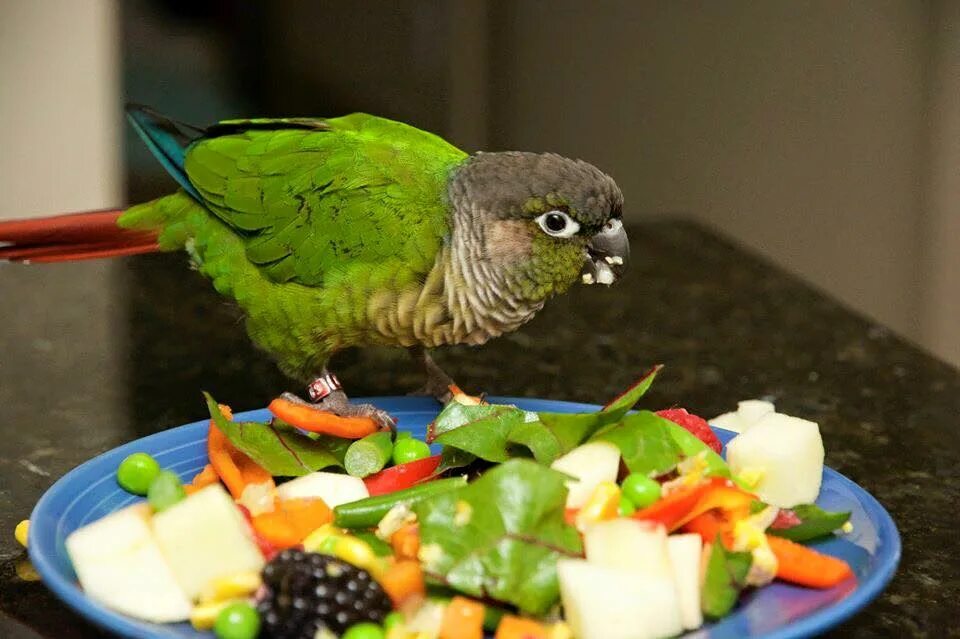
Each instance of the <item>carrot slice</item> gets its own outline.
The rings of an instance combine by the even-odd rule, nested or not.
[[[495,639],[547,639],[548,635],[548,630],[543,624],[531,619],[509,615],[505,615],[501,620],[497,628]]]
[[[813,549],[781,537],[766,535],[770,546],[778,561],[777,577],[785,581],[813,588],[830,588],[854,576],[853,571],[845,561],[819,552]]]
[[[275,548],[289,548],[302,542],[311,532],[333,520],[332,511],[322,499],[304,498],[302,499],[278,500],[274,510],[253,516],[251,520],[254,530]]]
[[[373,419],[366,417],[341,417],[329,412],[293,402],[283,398],[276,398],[268,406],[269,411],[278,418],[295,427],[307,431],[326,434],[349,439],[359,439],[375,432],[379,429]]]
[[[207,464],[193,479],[190,485],[196,489],[199,489],[218,482],[219,478],[216,472],[211,464]]]
[[[234,499],[240,499],[246,487],[251,484],[274,484],[272,476],[249,457],[233,446],[224,434],[211,421],[208,433],[207,448],[210,463],[219,478],[226,486]],[[220,410],[228,419],[232,419],[232,413],[228,407],[221,405]]]
[[[385,591],[391,599],[395,607],[400,607],[402,603],[412,596],[425,594],[425,581],[419,561],[415,560],[398,560],[381,575],[379,580]]]
[[[483,624],[485,612],[484,605],[472,599],[461,596],[454,596],[445,609],[439,634],[439,639],[483,639]]]
[[[418,524],[408,524],[398,529],[389,539],[395,555],[400,559],[417,559],[420,546],[419,529]]]

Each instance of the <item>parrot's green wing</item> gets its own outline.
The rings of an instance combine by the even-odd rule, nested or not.
[[[317,286],[355,264],[402,265],[414,278],[428,273],[449,229],[449,212],[446,200],[446,185],[450,173],[467,155],[438,137],[401,123],[361,113],[333,119],[240,120],[220,122],[187,149],[184,168],[191,184],[195,186],[206,206],[243,240],[247,257],[275,282],[294,282],[309,286]]]

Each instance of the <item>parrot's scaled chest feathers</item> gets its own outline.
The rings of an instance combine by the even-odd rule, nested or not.
[[[306,378],[317,373],[331,354],[342,347],[375,344],[430,347],[458,343],[477,344],[516,328],[532,318],[550,296],[622,265],[628,250],[619,220],[623,197],[613,180],[591,165],[551,154],[481,153],[470,156],[433,135],[403,124],[358,113],[343,118],[227,121],[214,126],[184,146],[182,165],[175,164],[174,176],[189,189],[128,210],[119,222],[123,227],[160,229],[160,244],[165,249],[186,248],[200,271],[211,279],[218,291],[235,299],[246,313],[250,336],[291,375]]]

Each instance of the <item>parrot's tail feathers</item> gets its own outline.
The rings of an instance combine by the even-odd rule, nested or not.
[[[129,230],[118,227],[116,222],[123,210],[104,210],[91,212],[60,215],[43,218],[4,221],[0,221],[0,261],[47,263],[128,255],[158,251],[157,233],[153,231]]]
[[[190,144],[205,133],[204,129],[174,120],[157,112],[146,106],[135,104],[128,104],[126,108],[128,117],[135,130],[164,168],[178,183],[183,189],[198,201],[203,199],[189,180],[184,167],[186,151]]]

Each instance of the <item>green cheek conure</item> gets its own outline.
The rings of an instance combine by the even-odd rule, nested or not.
[[[121,211],[106,211],[0,223],[0,259],[46,262],[182,249],[221,294],[234,300],[244,312],[250,338],[274,358],[284,373],[307,384],[309,397],[322,409],[344,416],[369,416],[385,424],[390,418],[371,406],[349,404],[335,377],[325,368],[332,353],[350,346],[385,345],[409,348],[428,373],[427,391],[445,400],[451,381],[431,360],[425,349],[450,344],[481,344],[530,320],[549,298],[577,282],[611,284],[623,270],[629,249],[621,220],[622,194],[613,179],[588,163],[551,154],[516,152],[467,154],[434,135],[395,121],[359,113],[333,119],[308,118],[229,120],[201,129],[173,121],[141,106],[128,109],[134,127],[181,188],[173,194]]]

